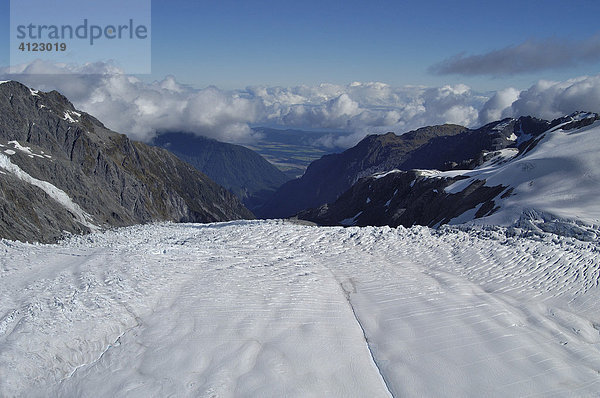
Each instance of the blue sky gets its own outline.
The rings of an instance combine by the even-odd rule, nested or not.
[[[525,87],[542,78],[561,79],[577,75],[597,73],[600,63],[596,62],[562,69],[553,69],[502,77],[476,76],[436,75],[427,70],[430,66],[459,53],[479,54],[519,44],[527,40],[554,38],[573,41],[586,40],[597,33],[597,16],[600,11],[599,1],[454,1],[293,1],[212,1],[172,0],[152,2],[152,75],[143,79],[160,79],[167,75],[174,75],[180,81],[198,87],[213,85],[229,89],[259,84],[288,86],[300,84],[312,85],[324,82],[344,84],[354,81],[379,81],[394,85],[415,84],[433,86],[461,82],[480,90],[491,90],[508,85]],[[8,36],[8,2],[4,0],[1,10],[3,35]],[[0,64],[8,65],[8,43],[2,41]]]
[[[327,82],[340,84],[355,81],[380,81],[395,85],[415,84],[438,85],[457,80],[485,89],[492,89],[499,84],[498,79],[436,76],[427,71],[428,67],[458,53],[478,54],[520,43],[528,39],[562,38],[569,40],[584,40],[595,34],[600,3],[596,1],[399,1],[246,1],[153,1],[153,70],[155,75],[173,74],[183,81],[201,85],[214,84],[224,88],[243,87],[250,84],[289,85]],[[599,68],[597,63],[569,70],[545,71],[547,78],[563,78],[568,74],[592,73]],[[514,84],[525,86],[540,78],[540,73],[506,79]]]

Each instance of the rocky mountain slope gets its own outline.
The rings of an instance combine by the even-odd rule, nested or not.
[[[253,217],[235,196],[166,150],[131,141],[124,135],[113,132],[89,114],[77,111],[67,99],[56,91],[46,93],[33,90],[15,81],[0,83],[0,237],[10,239],[49,242],[58,239],[66,233],[81,233],[100,228],[135,224],[163,220],[182,222],[209,222]]]
[[[281,187],[265,205],[263,210],[256,213],[258,217],[273,218],[290,216],[302,210],[333,201],[342,193],[353,185],[360,178],[378,172],[401,167],[403,163],[411,160],[411,153],[431,141],[432,138],[456,135],[466,131],[465,127],[454,125],[443,125],[423,128],[398,136],[392,133],[381,135],[371,135],[362,140],[359,144],[339,154],[326,155],[310,164],[303,176],[299,178],[288,182]]]
[[[531,117],[522,117],[518,119],[507,119],[490,123],[477,129],[468,129],[462,126],[448,125],[426,127],[397,136],[393,133],[368,136],[355,146],[340,154],[328,155],[312,163],[301,178],[290,181],[282,186],[265,206],[266,211],[257,213],[262,217],[286,217],[306,209],[333,202],[362,177],[395,169],[407,171],[413,169],[435,169],[439,170],[472,169],[482,164],[487,153],[519,145],[537,136],[560,122],[559,120],[551,122]]]
[[[415,170],[407,171],[395,170],[366,177],[360,180],[333,203],[299,213],[299,218],[327,225],[420,225],[437,226],[448,223],[457,224],[468,222],[523,227],[550,232],[560,231],[584,239],[594,239],[600,222],[600,209],[597,199],[600,195],[600,117],[593,113],[577,113],[551,122],[534,121],[538,127],[546,124],[550,128],[540,134],[526,134],[520,121],[533,119],[511,119],[497,122],[496,127],[518,126],[510,147],[482,153],[473,170]]]
[[[426,170],[417,170],[403,171],[397,170],[390,172],[363,178],[346,191],[333,203],[300,212],[298,218],[324,225],[364,226],[371,225],[380,226],[387,225],[396,227],[400,225],[404,226],[421,225],[436,226],[448,223],[454,218],[482,203],[487,203],[482,207],[476,216],[481,216],[493,206],[493,199],[505,190],[504,186],[486,187],[484,182],[475,182],[462,191],[455,194],[446,194],[444,189],[466,177],[460,176],[450,176],[434,178],[435,174]]]
[[[239,197],[246,206],[251,210],[261,206],[267,197],[288,180],[285,174],[257,153],[245,147],[221,142],[187,133],[171,133],[160,134],[154,139],[153,144],[166,149],[204,173],[214,181],[228,189]]]

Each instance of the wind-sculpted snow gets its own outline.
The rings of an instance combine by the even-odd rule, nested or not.
[[[0,396],[79,396],[307,397],[534,396],[596,396],[600,390],[600,293],[599,286],[600,260],[598,244],[544,233],[518,237],[514,229],[446,228],[321,228],[274,221],[247,221],[218,224],[164,224],[134,227],[76,237],[56,245],[34,245],[2,241],[0,263]]]

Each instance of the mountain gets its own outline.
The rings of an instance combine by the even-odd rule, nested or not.
[[[485,153],[514,146],[517,139],[522,140],[537,136],[552,126],[551,122],[531,117],[522,117],[518,119],[507,119],[491,123],[474,130],[455,125],[446,125],[425,127],[398,136],[393,133],[368,136],[356,145],[340,154],[328,155],[312,163],[302,177],[288,182],[281,187],[265,205],[265,211],[258,212],[257,216],[267,218],[288,217],[303,210],[334,202],[338,197],[361,178],[373,174],[392,170],[431,169],[445,170],[458,169],[471,169],[481,164]]]
[[[369,225],[380,226],[387,225],[396,227],[400,225],[405,226],[419,225],[436,226],[447,223],[464,212],[482,203],[488,203],[505,190],[505,186],[488,187],[482,182],[472,184],[465,190],[455,194],[446,194],[444,189],[463,178],[462,176],[452,176],[433,178],[435,173],[425,170],[415,170],[405,171],[396,170],[362,178],[333,203],[300,212],[298,218],[324,225],[365,226]],[[486,206],[481,211],[491,210]]]
[[[349,188],[361,177],[375,173],[401,167],[403,163],[411,160],[411,153],[429,142],[435,137],[452,136],[467,131],[465,127],[454,125],[444,125],[423,128],[398,136],[392,133],[381,135],[370,135],[355,146],[339,154],[329,154],[311,163],[302,177],[288,182],[278,189],[274,195],[256,215],[265,218],[275,218],[291,216],[302,210],[318,206],[336,200],[339,195]]]
[[[289,180],[287,176],[257,153],[245,147],[221,142],[187,133],[171,133],[160,134],[154,140],[152,144],[166,149],[204,173],[213,180],[237,195],[250,210],[260,207],[264,202],[266,197],[271,194],[280,186]]]
[[[157,221],[194,222],[210,222],[253,217],[251,213],[230,193],[193,168],[165,150],[129,140],[126,136],[110,130],[89,114],[76,110],[66,98],[56,91],[46,93],[33,90],[15,81],[0,83],[0,237],[17,240],[52,242],[69,233],[85,233],[96,229]]]
[[[545,132],[534,134],[525,134],[521,120],[531,121],[531,118],[511,119],[495,123],[501,127],[512,125],[517,128],[511,147],[483,153],[478,165],[473,170],[415,170],[407,171],[395,170],[366,177],[360,180],[333,203],[299,213],[299,218],[327,225],[372,225],[409,226],[417,224],[435,227],[444,224],[461,224],[467,222],[522,227],[538,231],[559,232],[586,240],[595,239],[597,227],[600,222],[600,206],[597,199],[600,195],[600,118],[598,114],[579,112],[550,122],[536,121],[536,125],[549,127]]]

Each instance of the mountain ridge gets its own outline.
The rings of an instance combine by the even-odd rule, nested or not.
[[[89,224],[99,228],[105,228],[157,221],[196,222],[208,222],[253,217],[251,213],[230,193],[193,168],[165,150],[129,140],[126,136],[109,130],[98,120],[85,112],[77,111],[67,98],[55,91],[46,93],[30,89],[14,80],[0,84],[0,147],[5,167],[0,175],[0,184],[3,188],[0,205],[3,210],[0,222],[0,236],[11,239],[53,242],[68,233],[84,233],[92,230],[56,199],[65,195],[89,216]],[[45,184],[32,185],[31,181],[41,181]],[[43,191],[38,185],[45,185],[49,190]]]
[[[470,223],[511,226],[538,231],[559,232],[585,240],[596,240],[600,218],[600,208],[593,199],[600,195],[600,187],[596,182],[600,181],[600,161],[597,155],[599,151],[600,117],[597,113],[578,112],[571,115],[553,120],[535,122],[550,127],[541,133],[524,134],[520,126],[519,136],[512,137],[514,145],[493,151],[483,152],[474,169],[434,170],[395,170],[362,178],[334,202],[300,212],[298,218],[324,225],[369,225],[410,226],[415,224],[437,227],[441,225]],[[503,125],[515,124],[519,118],[494,122]]]
[[[219,184],[238,196],[251,211],[260,206],[264,203],[266,197],[288,180],[287,176],[259,154],[243,146],[226,143],[188,133],[169,132],[161,134],[155,137],[151,144],[168,150],[206,175]]]
[[[312,163],[302,177],[288,182],[278,189],[265,207],[266,211],[256,213],[260,217],[289,217],[299,212],[333,202],[361,178],[380,172],[385,172],[395,169],[407,171],[413,169],[435,169],[439,170],[472,169],[484,163],[487,153],[518,146],[534,139],[545,131],[563,122],[562,118],[552,121],[548,121],[528,116],[517,118],[508,118],[490,123],[475,129],[454,125],[429,126],[405,133],[399,136],[393,133],[368,135],[355,146],[339,154],[327,155]]]
[[[285,217],[290,216],[304,209],[314,207],[334,200],[343,192],[352,186],[360,177],[391,168],[405,160],[408,153],[424,144],[433,137],[438,136],[459,134],[467,128],[456,125],[443,125],[426,127],[409,132],[401,136],[396,136],[393,132],[382,135],[369,135],[356,145],[339,154],[325,155],[320,159],[311,163],[303,176],[295,180],[289,181],[277,190],[273,197],[265,205],[265,211],[256,213],[260,217]]]

